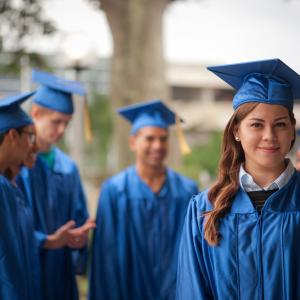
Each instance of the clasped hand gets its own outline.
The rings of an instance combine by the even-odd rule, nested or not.
[[[88,235],[90,230],[96,227],[96,222],[92,219],[87,219],[85,223],[82,226],[75,228],[75,223],[73,220],[69,221],[56,230],[53,234],[47,236],[47,239],[44,245],[44,248],[49,249],[56,249],[67,246],[74,249],[80,249],[86,245],[88,239]]]

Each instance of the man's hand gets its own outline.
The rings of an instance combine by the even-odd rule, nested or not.
[[[67,245],[68,246],[72,248],[79,249],[85,246],[88,240],[88,235],[90,230],[95,228],[96,226],[96,224],[94,220],[92,219],[87,219],[85,223],[81,226],[77,228],[71,229],[69,230],[70,238]]]
[[[72,220],[66,223],[55,231],[55,233],[47,236],[47,239],[44,245],[45,250],[46,249],[55,249],[63,247],[68,245],[68,244],[71,239],[71,235],[70,230],[72,230],[75,226],[75,222]]]

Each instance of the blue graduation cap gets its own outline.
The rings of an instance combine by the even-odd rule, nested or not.
[[[131,134],[134,134],[140,129],[147,126],[159,127],[167,130],[169,126],[176,123],[176,114],[172,111],[160,100],[155,100],[137,104],[131,105],[118,109],[118,112],[130,122],[132,123]]]
[[[233,108],[236,109],[242,104],[249,102],[259,102],[282,105],[291,110],[293,109],[293,100],[300,98],[300,76],[293,70],[279,59],[268,59],[270,60],[265,60],[242,63],[209,67],[207,68],[235,89],[238,90],[233,99]]]
[[[46,108],[67,114],[72,114],[74,110],[72,98],[72,94],[76,94],[84,96],[86,93],[84,86],[80,82],[67,80],[64,79],[49,73],[34,69],[32,72],[32,80],[42,85],[38,88],[37,92],[33,98],[33,102]]]
[[[31,92],[10,96],[1,100],[0,101],[0,133],[3,133],[13,128],[18,128],[33,124],[32,120],[29,116],[20,106],[23,102],[33,95],[36,92]]]
[[[137,133],[139,129],[149,126],[153,127],[157,127],[165,129],[174,124],[176,124],[177,133],[182,154],[187,154],[191,152],[185,140],[183,132],[179,124],[183,121],[178,115],[171,110],[160,100],[153,100],[147,102],[131,105],[118,109],[118,112],[127,120],[132,123],[131,134],[133,135]]]

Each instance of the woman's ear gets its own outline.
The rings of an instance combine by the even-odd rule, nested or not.
[[[239,139],[238,126],[234,126],[233,131],[234,139],[237,141],[241,140]]]

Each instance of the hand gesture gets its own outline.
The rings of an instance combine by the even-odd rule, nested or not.
[[[75,227],[75,223],[72,219],[62,226],[55,231],[55,233],[48,235],[45,243],[44,246],[45,249],[55,249],[60,248],[66,246],[71,239],[70,229],[71,230]]]
[[[96,224],[94,220],[92,219],[87,219],[85,223],[81,226],[77,228],[71,229],[69,230],[70,238],[67,245],[72,248],[79,249],[85,246],[88,240],[88,235],[90,230],[96,227]]]

